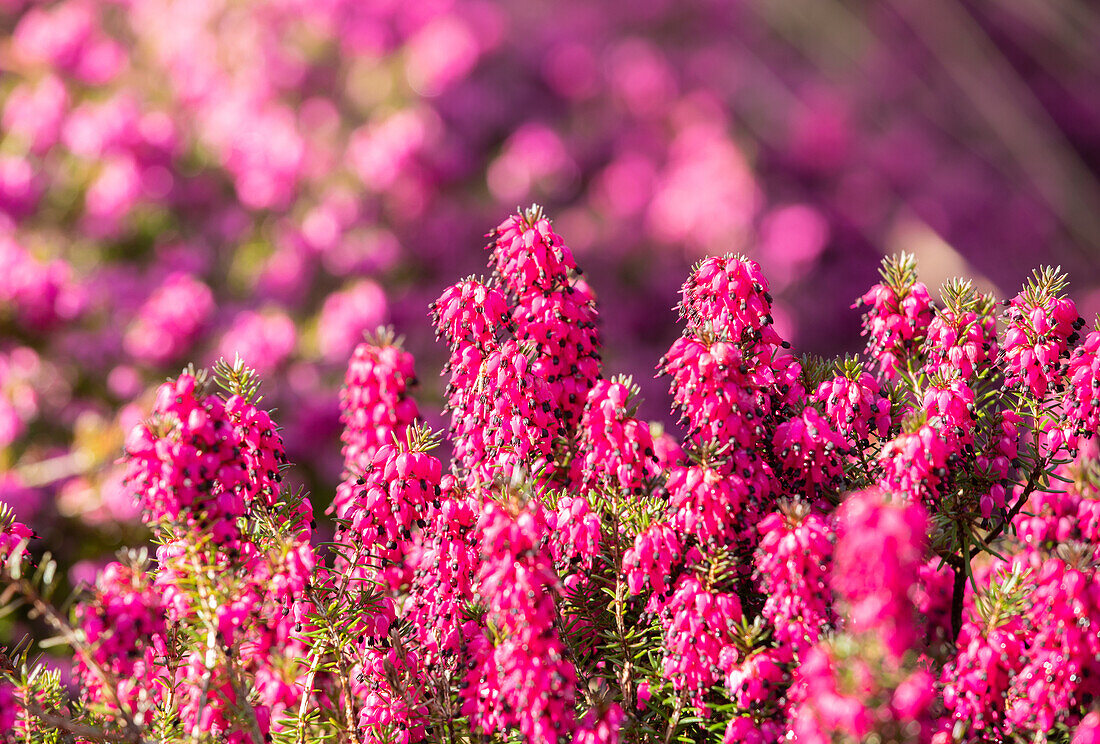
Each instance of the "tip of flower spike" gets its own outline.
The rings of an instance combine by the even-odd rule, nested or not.
[[[997,303],[993,296],[976,290],[972,280],[955,277],[942,284],[940,291],[941,298],[945,307],[955,314],[961,314],[965,312],[973,312],[979,315],[985,315],[991,312]]]
[[[1069,567],[1081,571],[1092,571],[1100,562],[1095,555],[1095,545],[1082,541],[1072,540],[1057,546],[1056,555]]]
[[[196,393],[200,398],[208,393],[210,383],[209,372],[206,368],[196,368],[193,363],[189,363],[186,367],[182,369],[177,377],[173,378],[172,377],[166,378],[166,382],[175,383],[181,378],[186,377],[190,377],[194,379]]]
[[[705,467],[712,467],[728,459],[736,446],[736,442],[731,440],[727,441],[721,441],[713,439],[695,443],[686,453],[689,462]]]
[[[801,524],[804,519],[811,513],[812,509],[810,503],[801,499],[788,499],[784,498],[779,501],[778,505],[778,510],[783,516],[788,524],[795,526]]]
[[[763,617],[757,616],[750,621],[746,616],[742,616],[734,628],[733,641],[743,658],[747,658],[755,650],[767,647],[772,634],[771,628],[767,625]]]
[[[13,508],[4,502],[0,502],[0,532],[12,526],[16,521],[16,516]]]
[[[545,218],[543,207],[537,203],[533,203],[532,205],[525,209],[517,207],[517,212],[521,215],[526,227],[530,228],[540,221]]]
[[[372,331],[364,331],[363,335],[364,341],[373,346],[380,347],[394,346],[398,347],[402,347],[404,343],[404,336],[398,336],[393,326],[387,325],[385,326],[379,326]]]
[[[1013,617],[1022,613],[1027,605],[1034,588],[1030,582],[1031,570],[1023,568],[1015,563],[1011,571],[1001,570],[989,586],[979,593],[975,600],[975,609],[988,630],[1002,626]]]
[[[854,381],[859,379],[864,371],[864,362],[857,356],[849,356],[837,360],[835,366],[837,373],[850,380]]]
[[[630,375],[618,374],[608,380],[598,382],[590,391],[586,406],[590,408],[594,405],[598,405],[602,399],[608,399],[625,415],[631,417],[635,416],[640,405],[640,389],[634,382]]]
[[[801,375],[803,383],[808,390],[815,390],[821,383],[830,378],[833,368],[833,364],[819,356],[811,354],[802,354],[799,359],[801,370]]]
[[[698,318],[698,321],[694,327],[694,334],[699,341],[707,345],[712,345],[719,342],[731,342],[730,336],[726,330],[718,327],[712,321],[702,318]]]
[[[612,384],[624,386],[629,392],[631,398],[640,394],[640,389],[634,381],[631,375],[619,373],[613,376],[610,381]]]
[[[262,396],[257,395],[261,381],[256,370],[246,365],[238,353],[232,364],[228,363],[224,357],[218,360],[213,367],[214,378],[218,385],[228,394],[239,396],[251,405],[256,405],[262,400]]]
[[[1060,299],[1069,285],[1068,277],[1062,270],[1060,266],[1055,267],[1045,266],[1033,271],[1032,276],[1028,281],[1023,290],[1023,299],[1031,305],[1041,305],[1052,299]]]
[[[442,439],[442,433],[434,431],[426,424],[415,420],[406,430],[405,434],[406,440],[405,445],[408,452],[428,452],[438,447]],[[394,433],[394,443],[400,447],[402,444]]]
[[[917,261],[915,255],[907,252],[884,258],[879,271],[884,283],[892,289],[900,296],[904,296],[917,281]]]
[[[928,422],[928,416],[926,411],[912,411],[903,419],[901,428],[903,433],[908,434],[914,434],[920,431]]]
[[[119,550],[116,554],[118,561],[129,568],[136,575],[140,575],[145,573],[150,567],[150,555],[147,547],[139,548],[126,548]]]
[[[1083,457],[1069,466],[1069,474],[1073,482],[1075,490],[1087,498],[1093,499],[1100,495],[1100,459],[1093,457]]]
[[[737,557],[730,548],[720,547],[703,556],[694,569],[699,578],[710,589],[723,589],[735,586],[739,574]]]
[[[515,517],[526,511],[530,504],[542,504],[546,490],[539,484],[545,482],[537,472],[529,472],[525,464],[520,462],[494,465],[492,481],[479,484],[496,504],[504,509],[510,516]]]

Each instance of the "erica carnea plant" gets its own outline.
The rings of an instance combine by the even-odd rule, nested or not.
[[[684,438],[637,418],[637,387],[601,369],[597,303],[569,248],[537,206],[508,218],[490,233],[490,274],[448,287],[430,310],[439,336],[449,349],[447,398],[453,459],[445,464],[434,454],[441,438],[419,419],[413,358],[384,330],[354,349],[342,394],[344,477],[328,508],[337,528],[330,542],[319,539],[310,499],[283,484],[288,462],[277,426],[263,406],[256,374],[241,361],[185,372],[161,386],[149,416],[125,441],[126,482],[155,538],[155,550],[129,550],[61,610],[52,604],[54,563],[27,552],[33,535],[7,510],[0,519],[6,602],[50,625],[75,656],[71,684],[36,664],[34,649],[12,650],[0,670],[0,732],[11,742],[581,742],[1093,742],[1100,730],[1100,464],[1094,439],[1100,416],[1100,331],[1084,327],[1058,270],[1038,270],[1018,295],[1000,303],[961,278],[944,285],[937,303],[907,255],[886,260],[880,282],[863,297],[866,356],[831,360],[795,355],[774,328],[767,280],[754,262],[732,255],[705,259],[688,276],[678,308],[684,331],[656,368],[669,379]]]

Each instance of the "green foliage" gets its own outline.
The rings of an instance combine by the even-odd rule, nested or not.
[[[224,358],[219,359],[213,366],[214,378],[220,388],[229,395],[236,395],[241,397],[249,404],[258,405],[263,398],[257,394],[261,383],[259,375],[253,368],[248,367],[238,354],[232,363],[227,362]]]
[[[1045,266],[1033,271],[1032,276],[1025,285],[1023,293],[1025,301],[1032,305],[1039,306],[1045,304],[1048,300],[1062,298],[1069,285],[1068,277],[1062,270],[1060,266],[1056,267]]]
[[[892,289],[899,298],[904,298],[912,287],[917,281],[917,263],[915,255],[906,252],[888,257],[884,260],[880,268],[880,275],[884,284]]]
[[[988,631],[1004,625],[1014,617],[1020,616],[1030,604],[1030,597],[1033,587],[1030,581],[1031,571],[1015,564],[1011,570],[1000,570],[987,588],[979,592],[975,599],[975,610]]]

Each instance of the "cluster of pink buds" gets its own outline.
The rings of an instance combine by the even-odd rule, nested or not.
[[[355,696],[362,701],[358,722],[359,731],[370,744],[383,744],[387,742],[415,742],[424,740],[427,724],[426,710],[419,696],[416,683],[420,670],[416,655],[394,647],[389,647],[384,640],[380,646],[364,644],[352,689]]]
[[[374,339],[360,343],[355,349],[348,365],[340,400],[344,465],[346,472],[356,472],[366,465],[380,446],[392,443],[395,437],[399,441],[405,438],[407,428],[417,419],[419,414],[415,400],[411,397],[411,389],[416,383],[413,358],[387,330],[381,330]]]
[[[976,418],[976,408],[975,393],[967,383],[959,378],[947,380],[933,380],[924,393],[921,409],[930,424],[942,431],[950,432],[953,437],[965,444],[972,444]]]
[[[579,270],[571,250],[555,232],[540,208],[536,205],[521,214],[512,214],[487,235],[493,240],[488,247],[492,250],[491,266],[513,295],[520,296],[532,291],[550,292],[561,289]]]
[[[819,643],[802,656],[792,690],[793,705],[791,729],[798,741],[825,742],[841,739],[866,740],[875,733],[880,737],[902,729],[911,740],[929,741],[933,731],[932,710],[935,679],[910,656],[919,634],[915,605],[919,579],[926,555],[927,515],[919,503],[898,503],[876,488],[849,495],[836,514],[838,541],[835,547],[830,582],[844,612],[844,632]],[[873,570],[865,566],[869,555],[877,557]]]
[[[1071,357],[1066,378],[1069,386],[1065,404],[1065,413],[1067,420],[1066,438],[1071,446],[1077,443],[1078,438],[1093,438],[1100,429],[1100,329],[1088,333],[1081,345],[1075,349]]]
[[[541,507],[534,505],[513,516],[500,506],[490,504],[481,515],[482,566],[479,575],[479,594],[491,620],[496,639],[480,636],[475,645],[463,695],[463,709],[485,733],[516,726],[527,740],[536,744],[555,742],[576,723],[572,711],[576,677],[573,665],[565,658],[565,648],[555,627],[557,578],[548,556],[540,549],[547,539],[547,525]]]
[[[699,329],[708,326],[740,346],[752,360],[770,356],[770,350],[783,343],[773,325],[771,296],[768,291],[768,283],[757,263],[740,256],[727,255],[705,259],[695,266],[683,288],[680,313],[690,326]]]
[[[452,436],[461,461],[468,464],[468,485],[489,482],[498,477],[510,478],[515,468],[531,467],[537,473],[550,465],[554,440],[565,433],[558,418],[554,416],[554,402],[550,386],[533,372],[528,350],[510,338],[498,348],[489,352],[480,366],[475,385],[463,389],[458,396],[459,404],[453,408]]]
[[[1032,281],[1015,297],[1006,303],[1005,317],[1008,326],[1003,346],[1008,384],[1021,386],[1036,398],[1041,399],[1054,387],[1061,388],[1066,371],[1070,347],[1078,338],[1078,332],[1083,325],[1074,303],[1062,295],[1067,280],[1057,270],[1036,271]]]
[[[739,661],[735,647],[729,647],[724,655],[725,684],[733,702],[738,706],[740,714],[732,717],[727,726],[723,738],[723,743],[750,742],[758,744],[782,739],[786,733],[785,711],[794,657],[791,646],[782,645],[778,647],[753,643],[758,628],[742,626],[738,642],[744,646],[748,640],[752,645],[745,649],[746,656]]]
[[[210,531],[216,542],[231,546],[241,536],[238,521],[253,504],[273,505],[277,495],[283,467],[287,464],[284,448],[269,414],[236,394],[226,399],[205,393],[206,379],[187,372],[159,388],[152,418],[132,430],[126,442],[127,481],[139,498],[145,519],[149,524],[165,523],[195,526]],[[312,514],[302,513],[302,522],[308,523]]]
[[[114,562],[107,565],[102,571],[92,600],[77,607],[76,616],[78,626],[93,650],[93,658],[78,657],[77,672],[84,680],[91,699],[102,705],[133,711],[139,719],[148,721],[154,701],[162,693],[166,682],[164,669],[156,661],[166,653],[166,623],[160,595],[156,592],[140,561],[134,561],[130,565]],[[118,686],[106,686],[106,673],[113,679],[120,679]]]
[[[882,484],[886,490],[906,495],[931,507],[949,490],[955,476],[961,443],[955,436],[938,428],[930,422],[915,424],[915,429],[901,433],[882,448],[880,456],[883,472]]]
[[[258,383],[252,371],[239,363],[215,366],[216,380],[232,394],[225,398],[207,391],[212,381],[203,373],[185,372],[159,389],[152,419],[137,426],[127,441],[127,484],[141,502],[147,522],[166,537],[157,554],[157,573],[147,589],[136,572],[121,567],[105,575],[98,600],[80,613],[89,633],[104,637],[96,646],[110,650],[115,643],[143,653],[123,666],[105,657],[87,665],[86,676],[92,683],[105,667],[117,684],[99,696],[115,705],[134,700],[133,715],[145,716],[151,697],[138,680],[164,676],[177,692],[181,723],[186,731],[211,731],[234,741],[248,741],[255,727],[270,733],[277,717],[299,704],[298,674],[287,672],[309,651],[302,630],[311,606],[303,593],[314,580],[316,559],[312,546],[312,507],[307,499],[290,497],[280,485],[287,456],[270,414],[255,404]],[[201,641],[176,660],[167,659],[168,632],[156,630],[165,620],[178,626],[198,623]],[[247,674],[254,686],[252,727],[240,720],[244,694],[240,677]]]
[[[728,657],[732,650],[736,629],[743,616],[741,604],[737,595],[712,585],[720,570],[711,569],[708,575],[699,576],[692,572],[683,574],[673,588],[671,596],[659,614],[664,630],[665,653],[663,667],[665,677],[671,681],[675,689],[687,691],[697,706],[705,708],[702,698],[705,690],[719,680],[723,653]]]
[[[571,253],[536,206],[505,221],[490,234],[491,265],[496,272],[488,285],[471,279],[448,288],[431,307],[437,331],[450,345],[448,399],[456,460],[470,487],[500,477],[511,478],[516,467],[531,473],[553,475],[556,441],[573,437],[590,390],[600,374],[594,297],[581,280]]]
[[[548,520],[551,536],[552,552],[559,575],[563,576],[566,587],[574,585],[583,578],[584,574],[592,570],[594,561],[599,554],[602,533],[600,515],[592,509],[587,499],[580,496],[565,496],[559,501],[556,512],[549,513]]]
[[[199,529],[208,530],[218,543],[230,543],[239,537],[237,519],[245,514],[248,474],[241,459],[242,444],[219,397],[205,394],[202,383],[194,374],[186,373],[159,388],[152,418],[131,432],[126,445],[128,462],[127,481],[138,496],[147,522],[194,523]]]
[[[932,375],[950,376],[955,375],[968,381],[989,371],[998,360],[998,346],[996,317],[993,312],[994,302],[992,297],[975,291],[971,281],[955,280],[945,285],[943,295],[946,307],[937,310],[927,329],[925,346],[926,356],[925,371]]]
[[[347,475],[338,488],[333,507],[336,517],[342,521],[341,532],[350,542],[342,548],[343,556],[355,572],[370,566],[372,570],[366,572],[366,578],[380,580],[386,573],[399,572],[390,579],[398,584],[407,578],[400,569],[405,565],[404,555],[410,550],[414,531],[424,526],[431,507],[439,499],[441,492],[442,465],[438,459],[422,449],[420,443],[405,445],[389,444],[379,447],[369,461]]]
[[[934,730],[932,716],[936,681],[928,671],[920,668],[909,672],[863,658],[846,638],[831,645],[818,645],[809,650],[802,659],[791,695],[793,701],[789,735],[797,741],[819,744],[840,740],[855,741],[882,740],[899,731],[905,732],[906,741],[930,741]]]
[[[897,258],[886,260],[882,270],[882,282],[874,286],[855,303],[853,307],[867,306],[868,310],[864,316],[863,332],[868,338],[867,355],[877,366],[886,379],[893,380],[912,368],[933,319],[933,304],[926,286],[916,280],[916,263],[912,256],[903,254]]]
[[[828,579],[832,556],[832,533],[826,520],[802,502],[788,502],[780,505],[780,510],[765,517],[758,526],[761,537],[755,556],[756,577],[766,598],[762,615],[773,624],[776,640],[798,651],[803,651],[817,642],[824,630],[835,622]]]
[[[1015,611],[1021,599],[1020,593],[1030,591],[1032,587],[1017,573],[1006,576],[995,588],[982,593],[963,626],[958,639],[959,655],[943,670],[944,702],[954,721],[962,722],[976,735],[1003,737],[1007,735],[1005,703],[1013,676],[1018,674],[1025,658],[1027,638],[1032,634],[1027,627],[1027,619]]]
[[[760,484],[744,478],[740,472],[723,464],[701,463],[697,465],[677,466],[670,469],[666,486],[669,496],[669,508],[672,515],[671,523],[680,535],[691,535],[701,544],[720,546],[734,543],[742,536],[750,511],[764,498],[770,485],[766,479]]]
[[[1095,549],[1091,546],[1068,543],[1053,557],[1040,561],[1038,556],[1031,556],[1034,567],[1034,589],[1025,618],[1036,631],[1029,638],[1027,660],[1013,677],[1007,696],[1006,720],[1011,730],[1048,731],[1058,724],[1076,723],[1076,716],[1071,712],[1079,701],[1096,699],[1100,692],[1100,641],[1093,627],[1100,615],[1100,601],[1096,586]]]
[[[749,450],[765,436],[765,420],[770,412],[770,399],[762,389],[740,349],[734,343],[705,335],[698,338],[690,333],[676,340],[661,362],[660,371],[671,376],[671,387],[675,403],[682,413],[681,423],[687,424],[689,441],[730,443]]]
[[[487,350],[496,346],[501,330],[509,327],[510,315],[506,299],[500,291],[477,280],[471,278],[448,287],[431,307],[438,338],[444,339],[452,352],[451,370],[456,373],[456,352],[461,350],[467,353]],[[465,373],[476,372],[476,364],[471,371],[469,365],[464,365],[460,370]],[[451,382],[455,385],[460,385],[464,379],[460,377]],[[457,359],[464,360],[464,354],[458,354]]]
[[[619,731],[625,717],[624,710],[616,703],[610,702],[604,710],[593,709],[580,721],[573,744],[617,744],[620,740]]]
[[[848,366],[839,373],[819,385],[814,395],[816,401],[824,405],[824,411],[831,424],[831,428],[845,437],[847,449],[869,442],[870,436],[885,437],[892,423],[890,400],[882,395],[881,386],[872,376],[862,370],[862,365],[856,364]]]
[[[476,525],[480,512],[478,503],[473,499],[454,493],[448,481],[454,478],[444,475],[441,499],[433,500],[428,524],[410,550],[408,561],[412,574],[409,600],[405,607],[405,616],[416,629],[416,638],[428,663],[437,663],[442,655],[455,655],[464,641],[463,628],[467,604],[473,596],[475,581],[481,558],[477,540]]]
[[[830,421],[811,405],[806,405],[800,414],[777,425],[773,438],[772,445],[778,463],[777,474],[786,481],[788,492],[815,496],[824,490],[835,490],[842,482],[844,457],[848,451],[846,440],[830,426]]]
[[[974,461],[974,472],[988,482],[988,490],[984,490],[980,495],[980,509],[984,518],[988,518],[994,509],[1004,509],[1010,485],[1009,479],[1018,460],[1019,450],[1021,417],[1011,410],[1003,410],[991,417],[991,425],[985,446],[977,452]]]
[[[652,593],[652,599],[646,610],[652,612],[656,610],[662,596],[670,589],[669,579],[673,575],[672,566],[680,562],[684,553],[678,534],[670,525],[658,522],[636,536],[633,546],[626,551],[623,558],[623,565],[631,594],[638,594],[648,588]]]
[[[838,515],[838,542],[835,549],[831,584],[833,591],[842,597],[848,608],[846,628],[851,633],[875,633],[889,654],[899,659],[914,646],[917,636],[917,620],[913,604],[913,594],[925,557],[928,516],[920,503],[899,503],[882,491],[873,489],[848,496]],[[865,570],[867,556],[876,556],[875,571]]]
[[[575,462],[575,481],[583,484],[583,488],[594,488],[605,485],[639,495],[658,471],[657,461],[649,425],[633,416],[636,405],[637,389],[629,379],[600,380],[589,394],[579,426],[578,458]]]
[[[491,265],[513,299],[512,319],[517,340],[534,342],[538,353],[532,360],[532,372],[548,383],[560,418],[568,430],[576,426],[589,390],[600,376],[599,338],[594,294],[582,279],[572,253],[536,205],[524,213],[512,215],[490,233]]]

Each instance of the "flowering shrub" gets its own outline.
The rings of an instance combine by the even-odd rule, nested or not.
[[[500,206],[538,201],[550,206],[576,260],[599,281],[601,332],[582,339],[591,314],[583,298],[541,293],[557,280],[517,254],[503,252],[493,266],[514,298],[516,340],[563,341],[560,352],[535,361],[534,376],[559,375],[567,412],[581,416],[589,381],[600,377],[595,348],[614,372],[633,375],[641,419],[671,424],[664,381],[650,372],[680,332],[672,305],[692,263],[709,254],[740,253],[758,262],[768,280],[774,331],[806,352],[854,351],[858,315],[840,310],[870,285],[880,246],[928,255],[933,270],[955,251],[984,286],[1014,287],[1040,245],[1046,260],[1068,267],[1086,315],[1099,308],[1100,111],[1094,89],[1100,66],[1089,31],[1100,27],[1085,3],[1057,3],[1062,21],[1006,3],[967,3],[965,9],[834,2],[802,14],[763,0],[716,2],[546,0],[0,0],[0,493],[54,549],[66,589],[92,580],[118,546],[148,539],[116,456],[126,432],[151,409],[156,388],[189,361],[203,367],[238,353],[264,378],[265,405],[277,413],[291,481],[328,500],[342,479],[340,381],[362,333],[392,323],[427,374],[418,393],[423,419],[439,429],[444,384],[434,373],[449,357],[423,310],[448,283],[485,269],[479,252],[458,249],[499,219]],[[923,328],[931,315],[910,300],[911,316],[884,343],[912,344],[925,332],[962,354],[982,353],[991,329],[972,325],[970,307]],[[721,415],[700,424],[736,426],[737,418]],[[899,284],[897,303],[921,296]],[[669,375],[689,374],[671,353]],[[975,79],[1004,81],[974,92]]]
[[[6,509],[0,531],[6,601],[27,604],[75,653],[73,689],[19,653],[0,668],[0,729],[13,741],[444,742],[836,742],[1092,741],[1100,712],[1100,465],[1095,440],[1100,330],[1086,330],[1057,270],[1042,270],[1003,308],[1004,335],[996,335],[997,303],[961,280],[947,284],[937,305],[907,255],[885,261],[881,282],[864,295],[867,352],[863,359],[797,358],[775,328],[767,280],[755,262],[733,255],[705,259],[687,277],[679,309],[685,331],[659,363],[687,429],[681,440],[637,417],[637,389],[629,378],[604,376],[595,300],[566,243],[536,206],[509,218],[490,233],[490,276],[456,283],[431,308],[437,331],[449,348],[447,401],[453,457],[448,465],[433,454],[440,439],[419,420],[413,359],[388,332],[369,337],[352,352],[341,400],[344,474],[333,501],[336,536],[322,542],[307,494],[286,486],[286,447],[259,395],[258,375],[241,361],[185,371],[160,387],[151,414],[125,440],[125,483],[156,539],[156,552],[127,551],[65,612],[51,605],[55,564],[27,553],[35,536]]]

